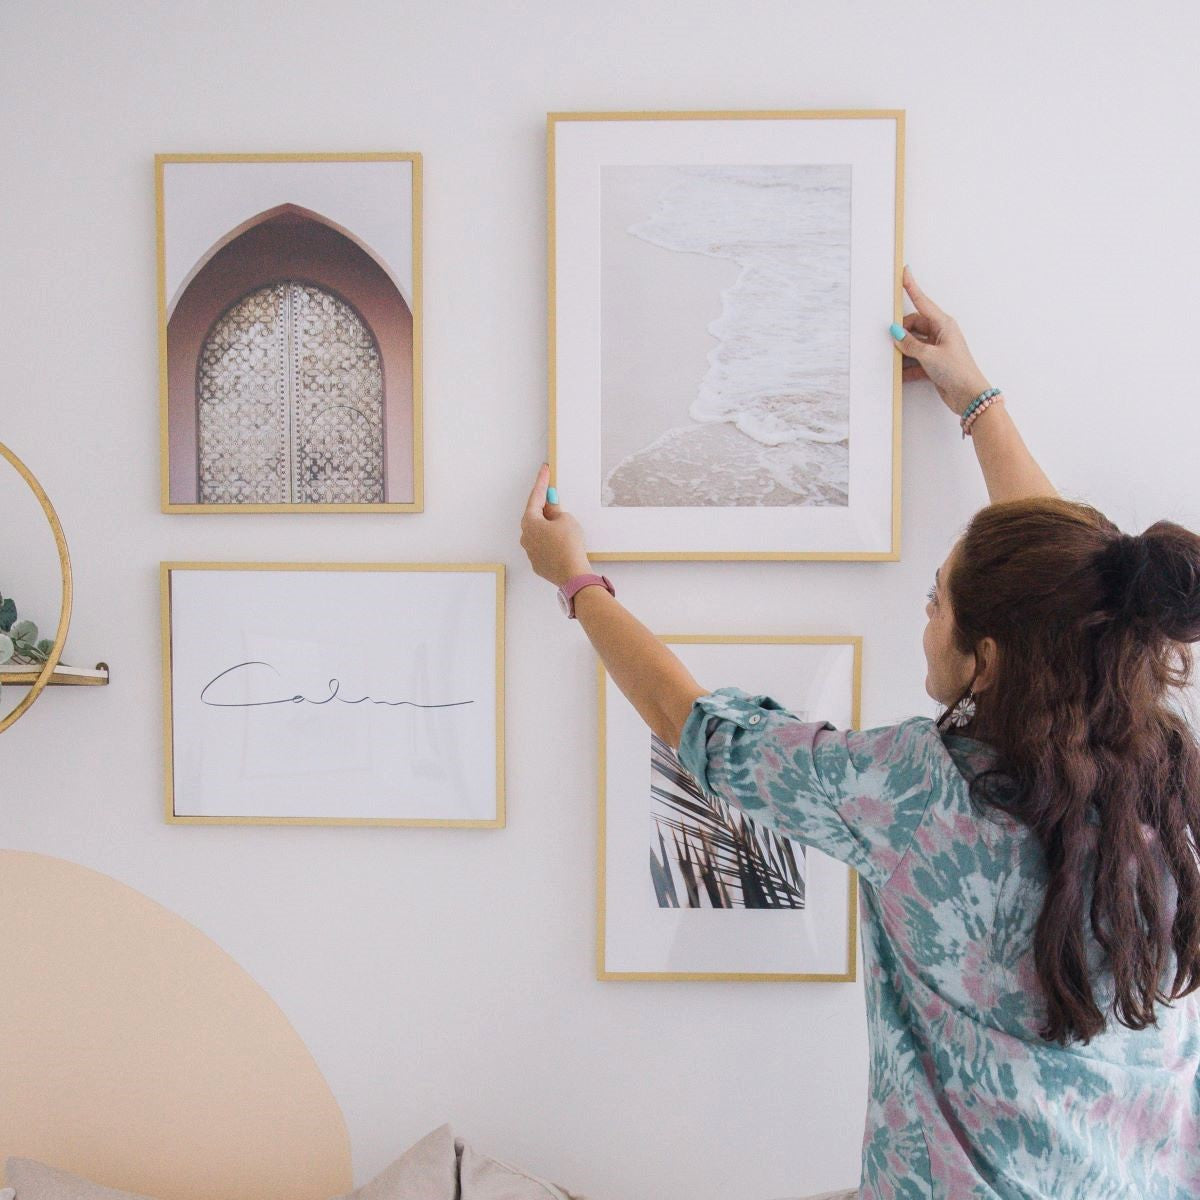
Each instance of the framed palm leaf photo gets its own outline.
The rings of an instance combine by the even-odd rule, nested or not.
[[[600,771],[597,976],[605,980],[716,980],[853,981],[856,963],[857,875],[851,867],[750,818],[719,796],[706,791],[681,763],[675,749],[652,732],[598,662]],[[663,637],[701,684],[711,690],[728,685],[771,696],[804,720],[829,720],[838,728],[858,727],[860,705],[861,638],[857,636],[770,636],[672,635]]]

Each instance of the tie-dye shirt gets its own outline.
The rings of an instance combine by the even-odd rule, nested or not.
[[[1131,1031],[1108,1013],[1109,1028],[1086,1045],[1049,1043],[1036,1033],[1046,1018],[1033,960],[1033,935],[1047,879],[1043,853],[1027,828],[991,805],[980,815],[968,800],[968,776],[996,762],[993,750],[982,742],[940,729],[923,715],[864,731],[840,731],[827,721],[801,721],[770,697],[724,686],[696,700],[681,733],[679,759],[701,784],[761,823],[846,863],[858,873],[869,1039],[869,1093],[860,1183],[861,1200],[1194,1200],[1200,1196],[1200,993],[1158,1007],[1158,1025]],[[1094,986],[1102,1013],[1113,999],[1111,973],[1100,973]],[[1093,969],[1103,962],[1089,927]],[[1169,992],[1175,966],[1173,956],[1162,989]]]

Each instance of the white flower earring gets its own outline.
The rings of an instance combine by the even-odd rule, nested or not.
[[[977,694],[969,687],[967,691],[952,708],[949,721],[954,727],[960,727],[970,722],[975,717]]]

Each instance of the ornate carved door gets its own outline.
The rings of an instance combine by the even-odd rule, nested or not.
[[[210,330],[201,353],[198,384],[199,494],[201,503],[228,504],[281,503],[368,503],[384,501],[383,382],[379,355],[372,335],[353,309],[328,291],[294,281],[281,281],[250,293],[225,313]]]

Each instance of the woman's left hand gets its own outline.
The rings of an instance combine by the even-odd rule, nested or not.
[[[593,572],[584,547],[583,529],[575,518],[556,504],[549,504],[546,499],[550,468],[544,463],[538,473],[521,522],[521,545],[525,550],[535,573],[558,587],[575,575]]]

